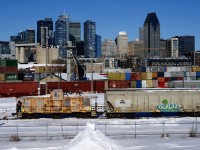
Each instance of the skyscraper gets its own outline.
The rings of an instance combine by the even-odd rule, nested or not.
[[[81,23],[79,22],[70,22],[69,26],[71,27],[69,27],[70,31],[70,41],[74,42],[73,43],[77,41],[80,41],[81,39]]]
[[[117,49],[116,42],[113,40],[107,39],[103,41],[102,44],[102,54],[103,56],[107,56],[117,54]]]
[[[191,55],[195,50],[195,37],[193,36],[180,36],[178,37],[179,47],[179,56],[185,56],[189,58],[191,57]]]
[[[95,42],[96,40],[95,44],[96,48],[95,46],[95,57],[97,58],[101,58],[102,55],[101,50],[101,36],[100,35],[96,35],[96,39]]]
[[[95,47],[96,31],[96,23],[90,20],[86,20],[88,21],[84,22],[84,45],[85,57],[95,57]]]
[[[66,47],[65,47],[67,43],[68,40],[69,42],[69,16],[67,15],[60,15],[57,20],[55,24],[55,45],[58,45],[59,46],[60,56],[60,57],[65,58],[66,56]]]
[[[54,45],[54,40],[53,36],[54,38],[53,31],[53,22],[52,18],[45,18],[45,20],[41,20],[37,21],[37,43],[38,43],[42,46],[40,47],[44,47],[45,49],[45,47],[50,45]]]
[[[141,27],[139,29],[139,41],[144,41],[144,29],[145,28]]]
[[[117,47],[117,53],[120,54],[121,57],[123,54],[127,54],[128,52],[128,34],[127,36],[126,32],[119,32],[119,33],[116,39]]]
[[[18,36],[10,36],[10,41],[13,42],[17,43],[18,44],[33,43],[35,43],[35,30],[31,29],[28,29],[24,31],[18,33]]]
[[[160,51],[159,53],[160,45],[160,24],[155,12],[151,13],[148,13],[148,14],[145,21],[143,25],[144,29],[144,57],[149,57],[160,56]]]

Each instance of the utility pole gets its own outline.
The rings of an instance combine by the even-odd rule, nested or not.
[[[49,51],[48,40],[49,37],[47,35],[46,40],[46,63],[45,67],[46,75],[46,81],[45,82],[46,86],[45,90],[45,94],[48,94],[48,90],[47,79],[47,69],[48,71],[47,67],[48,59],[47,61],[49,54],[48,56]]]

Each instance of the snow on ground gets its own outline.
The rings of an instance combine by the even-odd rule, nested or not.
[[[0,150],[87,150],[103,150],[101,149],[110,150],[115,150],[110,148],[107,144],[112,144],[114,143],[118,145],[118,147],[129,150],[175,150],[189,150],[187,149],[195,150],[199,150],[200,145],[199,138],[190,137],[187,135],[172,136],[171,134],[163,138],[162,139],[160,135],[156,136],[138,136],[135,140],[134,136],[128,137],[122,136],[114,137],[105,135],[117,132],[121,133],[131,130],[126,124],[143,124],[137,126],[137,132],[142,133],[160,130],[162,130],[161,122],[169,123],[166,126],[166,130],[171,131],[183,131],[191,129],[191,124],[181,124],[184,123],[191,123],[196,121],[200,122],[200,118],[186,117],[182,118],[152,118],[130,119],[78,119],[74,118],[58,119],[46,119],[46,118],[27,120],[0,120],[0,136],[12,130],[11,128],[6,128],[6,126],[38,126],[38,128],[32,128],[28,130],[25,130],[25,132],[35,133],[37,129],[41,133],[47,128],[41,129],[43,125],[47,124],[52,125],[69,125],[76,124],[83,125],[76,137],[72,139],[58,139],[54,138],[50,139],[34,139],[36,138],[28,139],[22,139],[21,141],[15,142],[11,141],[7,139],[0,138]],[[11,116],[11,113],[15,112],[15,105],[16,101],[15,98],[0,98],[0,118],[6,114],[7,116]],[[96,130],[88,131],[87,126],[85,127],[88,123],[96,125]],[[101,128],[101,125],[109,124],[106,133],[108,134],[105,134],[105,129]],[[200,128],[199,123],[197,127],[199,134]],[[52,131],[58,132],[55,126]],[[75,129],[70,128],[68,131],[72,130],[72,133]],[[21,128],[18,130],[22,130]]]

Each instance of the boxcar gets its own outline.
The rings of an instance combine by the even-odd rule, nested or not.
[[[107,102],[108,108],[107,113],[107,118],[120,117],[130,118],[139,117],[162,116],[200,116],[200,90],[198,89],[147,89],[149,88],[143,89],[139,89],[133,88],[127,89],[107,89],[105,95],[105,99]]]

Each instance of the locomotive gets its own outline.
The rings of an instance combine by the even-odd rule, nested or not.
[[[125,118],[148,117],[177,116],[200,116],[200,89],[184,89],[179,88],[175,89],[164,88],[160,89],[150,88],[127,88],[121,89],[111,88],[106,90],[105,91],[104,96],[99,99],[99,94],[79,93],[67,95],[62,93],[64,92],[60,89],[54,90],[48,95],[36,96],[23,96],[17,99],[17,101],[21,101],[22,105],[21,111],[17,112],[18,117],[25,118],[42,118],[40,117],[55,118],[76,117],[85,118],[98,117],[103,116],[107,118]]]
[[[81,92],[70,94],[64,94],[62,89],[57,89],[52,91],[51,92],[51,93],[46,95],[32,96],[22,96],[18,98],[17,99],[17,104],[21,103],[20,108],[17,108],[17,116],[20,118],[30,118],[28,119],[37,118],[61,118],[72,117],[83,118],[96,117],[104,113],[104,109],[103,102],[97,102],[97,100],[98,96],[96,94],[82,93]]]

